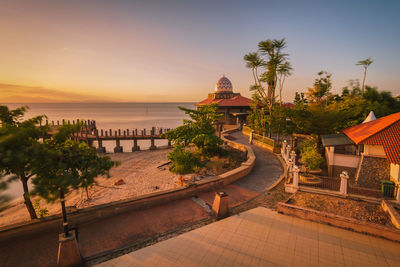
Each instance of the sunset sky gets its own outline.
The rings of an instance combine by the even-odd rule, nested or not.
[[[0,0],[0,102],[108,101],[163,102],[200,101],[213,91],[216,81],[224,74],[231,80],[235,91],[250,97],[248,89],[252,81],[251,71],[246,68],[242,57],[247,53],[256,50],[258,42],[270,38],[286,38],[288,46],[286,50],[295,69],[294,73],[286,82],[284,96],[285,101],[292,101],[296,91],[304,91],[312,85],[318,71],[325,70],[333,74],[333,92],[339,92],[349,79],[362,79],[362,67],[354,65],[357,61],[370,57],[375,60],[368,70],[367,84],[391,91],[395,95],[400,94],[400,1],[206,1],[118,1],[83,1],[26,1]]]

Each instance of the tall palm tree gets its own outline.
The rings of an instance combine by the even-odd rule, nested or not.
[[[282,104],[282,92],[285,79],[292,74],[293,67],[289,61],[285,61],[284,63],[279,65],[277,71],[278,75],[279,75],[278,79],[280,104]]]
[[[251,69],[256,86],[257,85],[261,86],[258,75],[258,68],[263,66],[265,65],[265,61],[261,58],[257,52],[250,52],[244,56],[244,60],[246,61],[246,67]]]
[[[373,61],[370,56],[369,58],[365,59],[366,60],[358,61],[359,62],[355,65],[359,65],[364,67],[364,75],[362,85],[361,91],[362,89],[362,95],[364,94],[365,84],[366,75],[367,69],[373,62]]]

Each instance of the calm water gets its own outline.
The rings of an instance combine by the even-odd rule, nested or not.
[[[186,116],[183,111],[179,110],[177,106],[182,106],[188,108],[194,108],[194,103],[44,103],[14,104],[5,104],[11,109],[25,105],[29,106],[29,110],[26,114],[26,118],[45,114],[48,118],[49,122],[65,119],[66,120],[86,119],[95,120],[98,129],[126,130],[127,129],[146,129],[149,131],[151,127],[174,128],[182,124],[182,121]],[[20,183],[12,183],[4,193],[13,198],[18,197],[22,195],[22,189]],[[112,152],[115,146],[115,142],[102,142],[108,152]],[[132,141],[120,141],[125,151],[130,151],[132,146]],[[142,149],[147,149],[150,145],[150,141],[138,141]],[[156,145],[166,145],[166,140],[156,140]]]

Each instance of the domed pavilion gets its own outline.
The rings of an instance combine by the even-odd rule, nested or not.
[[[224,128],[228,125],[235,125],[241,127],[246,121],[247,116],[250,108],[251,99],[241,96],[240,93],[234,93],[232,83],[227,77],[223,76],[217,82],[213,93],[208,94],[208,98],[204,99],[195,105],[197,106],[214,104],[218,104],[218,108],[217,112],[225,115],[221,118],[219,122],[220,123],[226,126]]]

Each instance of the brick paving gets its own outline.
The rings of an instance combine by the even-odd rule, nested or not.
[[[399,266],[400,260],[400,244],[390,241],[329,226],[280,214],[263,207],[259,207],[194,230],[173,238],[102,263],[96,266],[103,267],[137,266],[277,266]]]

